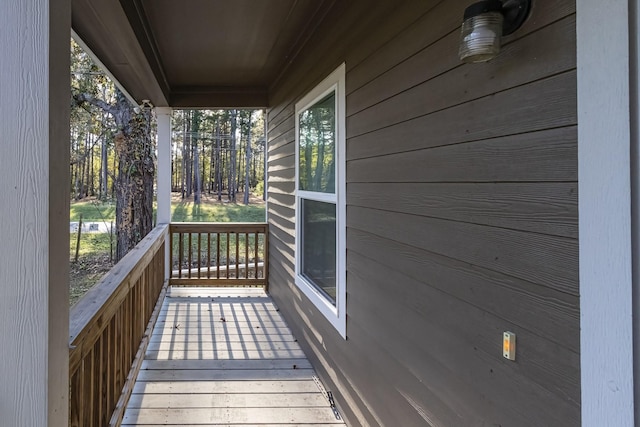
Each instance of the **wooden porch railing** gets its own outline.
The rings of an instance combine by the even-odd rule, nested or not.
[[[167,286],[164,281],[165,261],[165,245],[169,242],[171,277],[169,283],[174,285],[217,286],[263,286],[266,290],[268,283],[268,229],[266,223],[176,223],[157,227],[113,268],[108,274],[70,310],[70,350],[69,354],[70,396],[70,427],[118,426],[122,420],[123,412],[141,364],[144,353]],[[167,227],[171,241],[166,242]]]
[[[166,225],[157,227],[128,254],[90,291],[70,310],[70,425],[74,427],[89,427],[119,425],[146,348],[151,330],[166,289],[164,281]]]
[[[268,225],[264,223],[171,223],[170,228],[170,261],[171,271],[170,284],[186,286],[262,286],[266,289],[268,285]]]

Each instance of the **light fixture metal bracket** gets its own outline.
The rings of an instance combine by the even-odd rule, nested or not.
[[[504,17],[503,26],[503,36],[511,34],[519,28],[525,21],[530,11],[532,0],[504,0],[502,6],[502,13]]]

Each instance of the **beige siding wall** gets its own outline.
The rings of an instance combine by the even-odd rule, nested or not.
[[[362,1],[338,2],[285,75],[271,91],[269,117],[269,217],[272,241],[270,280],[271,291],[295,333],[319,369],[326,386],[335,393],[344,415],[354,425],[438,425],[571,426],[580,424],[577,190],[577,142],[574,1],[536,0],[531,16],[519,31],[505,39],[502,55],[487,64],[462,65],[457,59],[458,29],[467,1],[445,1],[368,2]],[[347,67],[347,341],[343,339],[294,286],[294,103],[343,61]],[[517,361],[502,359],[501,337],[507,329],[518,336]]]

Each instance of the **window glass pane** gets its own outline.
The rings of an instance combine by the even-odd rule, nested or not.
[[[326,295],[335,306],[336,298],[336,205],[328,203],[302,199],[302,267],[301,271],[303,276],[312,284]]]
[[[335,123],[335,91],[299,114],[299,189],[327,193],[335,193],[335,140],[336,136]]]

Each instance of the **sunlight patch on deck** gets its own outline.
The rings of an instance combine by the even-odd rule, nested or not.
[[[122,426],[152,426],[169,425],[189,427],[224,426],[345,426],[317,385],[315,372],[271,300],[260,288],[177,288],[168,291],[125,413]]]

